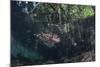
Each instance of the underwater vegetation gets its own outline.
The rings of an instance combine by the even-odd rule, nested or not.
[[[95,61],[95,6],[89,5],[79,5],[65,4],[47,3],[36,2],[18,1],[11,1],[11,67],[18,66],[34,65],[49,64],[64,63],[83,62]]]

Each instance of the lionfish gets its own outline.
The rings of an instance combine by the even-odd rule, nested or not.
[[[51,33],[44,32],[40,32],[42,33],[34,34],[35,35],[46,45],[46,46],[51,47],[55,46],[55,44],[60,42],[61,41],[59,36],[57,34],[53,33],[49,32]]]

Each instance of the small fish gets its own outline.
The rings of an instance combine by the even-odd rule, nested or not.
[[[33,34],[35,35],[44,42],[45,45],[50,46],[50,47],[55,45],[55,43],[59,43],[60,41],[60,36],[59,38],[57,34],[50,33],[46,33],[42,32],[38,34]]]

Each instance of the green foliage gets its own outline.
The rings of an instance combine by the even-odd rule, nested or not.
[[[85,10],[84,8],[82,12],[84,17],[92,16],[94,13],[92,8],[90,7],[86,7]]]
[[[41,3],[35,11],[34,13],[38,15],[38,17],[43,18],[48,18],[46,19],[42,19],[43,23],[45,20],[49,21],[50,24],[50,22],[55,23],[56,22],[57,23],[61,23],[59,22],[63,23],[66,23],[72,21],[74,21],[78,19],[81,19],[94,15],[94,11],[92,7],[94,6],[84,5],[73,5],[59,4],[45,3]],[[53,13],[54,15],[50,15]],[[57,15],[54,14],[56,13]],[[61,17],[61,21],[60,19]]]

